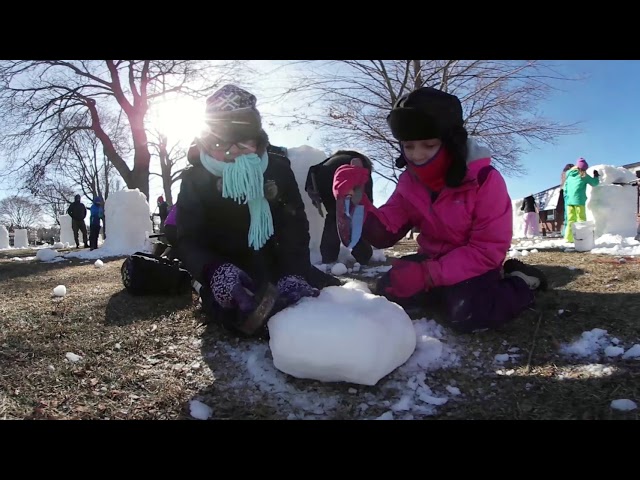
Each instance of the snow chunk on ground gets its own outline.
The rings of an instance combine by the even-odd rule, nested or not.
[[[416,335],[412,321],[402,308],[382,297],[353,288],[326,287],[317,298],[305,298],[296,305],[280,312],[270,319],[268,325],[270,337],[269,343],[276,368],[295,377],[314,379],[326,382],[348,382],[366,385],[374,385],[382,378],[406,362],[416,349]]]
[[[190,407],[190,412],[191,416],[197,419],[202,420],[206,420],[211,417],[213,412],[212,408],[205,404],[197,400],[191,400],[189,405]]]
[[[65,356],[69,361],[74,363],[79,361],[82,357],[76,354],[71,352],[67,352]]]
[[[62,297],[66,295],[67,291],[66,292],[66,287],[63,285],[57,285],[53,290],[53,295],[58,297]]]
[[[336,263],[331,269],[331,273],[336,276],[340,276],[345,274],[346,272],[347,274],[347,267],[342,263]]]
[[[394,420],[393,414],[392,411],[388,411],[375,419],[377,420]]]
[[[634,344],[630,349],[626,351],[622,357],[624,359],[639,358],[640,356],[640,344]]]
[[[604,352],[607,357],[616,357],[622,355],[624,352],[624,348],[611,345],[605,348]]]
[[[611,408],[622,411],[629,411],[637,409],[637,404],[633,401],[629,399],[616,399],[611,402]]]
[[[592,330],[583,332],[580,338],[570,344],[562,344],[560,350],[563,354],[586,358],[595,357],[610,344],[607,331],[599,328],[596,328]]]
[[[43,249],[40,249],[36,254],[36,259],[43,262],[48,262],[55,259],[58,255],[58,252],[55,250],[47,248]]]
[[[370,260],[372,262],[378,262],[382,263],[386,262],[387,258],[384,252],[384,250],[380,249],[379,250],[373,249],[373,254]]]
[[[447,386],[446,389],[448,392],[455,396],[457,396],[461,394],[461,392],[459,388],[452,386]]]

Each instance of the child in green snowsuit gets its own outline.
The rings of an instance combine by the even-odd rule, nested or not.
[[[596,186],[599,184],[599,173],[595,169],[593,178],[586,173],[588,166],[587,162],[582,158],[577,161],[575,166],[566,172],[566,179],[564,185],[564,192],[566,201],[565,206],[567,213],[567,223],[564,236],[566,241],[571,243],[574,242],[572,227],[573,223],[586,221],[586,211],[585,207],[587,198],[586,193],[586,189],[587,185]]]

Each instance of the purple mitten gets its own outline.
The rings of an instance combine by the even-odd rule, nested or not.
[[[277,286],[280,296],[280,301],[282,308],[292,305],[304,297],[317,297],[320,293],[319,289],[314,288],[302,277],[295,275],[290,275],[282,278],[278,281]]]
[[[212,272],[209,283],[211,291],[216,302],[223,308],[228,309],[237,308],[244,313],[251,313],[256,307],[255,293],[256,289],[254,282],[245,272],[229,262],[219,266]]]

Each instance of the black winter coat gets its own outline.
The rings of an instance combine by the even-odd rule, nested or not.
[[[265,183],[265,195],[270,205],[274,226],[274,234],[258,252],[248,246],[248,235],[250,220],[248,206],[222,197],[220,178],[207,171],[200,162],[198,146],[193,145],[188,152],[188,160],[192,166],[183,172],[179,197],[176,203],[178,256],[183,262],[187,270],[201,283],[205,283],[204,270],[209,267],[229,262],[244,270],[258,283],[268,280],[274,282],[287,275],[299,275],[318,288],[331,284],[340,284],[336,279],[330,280],[310,263],[309,240],[309,226],[300,192],[288,158],[268,147],[269,163],[264,175]]]
[[[67,210],[67,214],[74,220],[81,222],[86,218],[87,209],[83,203],[74,201],[69,206]]]

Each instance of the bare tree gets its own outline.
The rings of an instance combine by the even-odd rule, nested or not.
[[[157,155],[159,160],[161,173],[150,172],[150,175],[156,175],[162,179],[164,195],[165,200],[170,206],[173,205],[172,186],[181,179],[181,174],[184,170],[187,164],[181,165],[180,161],[186,159],[186,149],[177,142],[169,145],[167,135],[154,130],[148,134],[151,138],[149,145],[151,149],[152,156]]]
[[[12,226],[16,228],[33,228],[41,219],[41,209],[36,200],[31,197],[14,195],[0,200],[0,221],[4,224]]]
[[[151,103],[161,97],[179,92],[199,97],[237,72],[237,62],[218,64],[189,60],[112,60],[98,61],[76,60],[19,60],[0,62],[0,109],[4,126],[3,143],[13,166],[6,174],[21,173],[30,189],[44,180],[48,166],[60,159],[59,153],[79,131],[91,130],[101,143],[104,154],[130,188],[138,188],[149,198],[149,167],[151,156],[148,145],[145,121]],[[103,119],[114,112],[124,113],[133,150],[133,166],[129,166]]]
[[[74,199],[75,191],[69,186],[64,184],[58,180],[53,180],[45,184],[34,192],[33,196],[40,206],[43,212],[54,220],[57,225],[60,225],[59,217],[65,214],[69,205]]]
[[[576,124],[563,124],[537,115],[536,108],[562,81],[575,80],[559,72],[550,65],[540,61],[440,60],[372,60],[366,61],[346,60],[326,62],[295,62],[294,67],[302,66],[297,75],[296,85],[285,93],[302,100],[300,108],[291,115],[293,121],[288,125],[311,124],[326,131],[333,149],[347,146],[360,149],[370,154],[377,166],[376,173],[392,181],[398,181],[395,160],[400,153],[398,142],[393,139],[385,119],[395,101],[404,94],[421,86],[432,86],[459,96],[463,105],[465,125],[470,135],[480,137],[490,148],[498,168],[507,175],[517,175],[525,172],[520,159],[526,148],[540,142],[554,142],[558,136],[577,132]]]
[[[66,177],[81,189],[83,194],[91,202],[95,196],[100,196],[106,201],[111,191],[121,190],[120,178],[117,171],[103,151],[102,144],[91,131],[82,131],[69,140],[68,152],[69,156],[61,165],[61,169]]]

